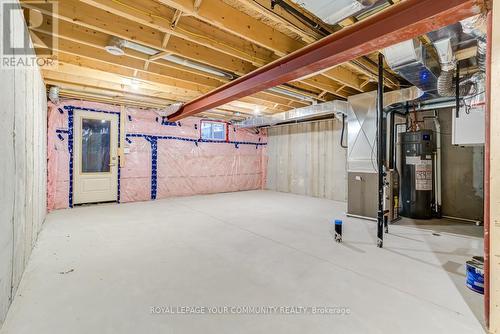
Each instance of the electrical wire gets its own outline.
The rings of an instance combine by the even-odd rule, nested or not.
[[[346,149],[349,147],[346,145],[344,145],[344,136],[346,121],[345,123],[346,115],[344,114],[342,114],[342,128],[340,144],[341,147]]]

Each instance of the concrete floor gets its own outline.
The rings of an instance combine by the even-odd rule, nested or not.
[[[409,225],[392,225],[383,250],[375,247],[375,223],[344,217],[345,203],[266,191],[245,192],[160,200],[153,202],[92,206],[53,212],[47,219],[1,333],[73,333],[302,333],[468,333],[482,333],[482,297],[464,287],[464,262],[473,255],[482,254],[483,240],[474,235],[480,227],[457,228],[458,234],[443,232],[433,236],[432,229]],[[151,306],[248,306],[289,306],[348,307],[351,313],[343,315],[284,314],[292,310],[270,315],[201,314],[197,315],[152,314]],[[333,218],[344,218],[344,243],[336,244],[329,233],[329,221]]]

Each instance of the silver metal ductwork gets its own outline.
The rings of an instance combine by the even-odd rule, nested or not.
[[[464,44],[467,42],[463,35],[468,35],[470,40],[476,39],[477,43],[477,50],[476,61],[479,69],[479,73],[462,77],[460,81],[459,92],[460,96],[468,96],[476,93],[483,79],[486,68],[486,27],[484,15],[478,15],[462,21],[458,24],[444,28],[437,32],[429,35],[438,54],[441,67],[441,73],[438,79],[438,95],[446,97],[451,97],[456,96],[456,85],[455,72],[457,63],[455,58],[454,51],[458,49],[460,44]],[[447,36],[443,38],[436,40],[437,36]]]
[[[456,61],[451,42],[451,38],[446,38],[435,42],[434,41],[434,46],[438,54],[439,60],[441,67],[441,73],[438,79],[437,85],[438,95],[445,97],[452,97],[456,95],[456,83],[455,77]],[[459,92],[460,96],[464,96],[468,95],[472,88],[473,82],[467,79],[460,82],[460,88]]]
[[[432,92],[436,90],[437,84],[437,73],[439,73],[439,69],[437,61],[429,56],[426,49],[418,39],[412,39],[394,45],[383,50],[385,58],[391,69],[424,92]]]
[[[157,114],[163,117],[167,117],[167,120],[169,116],[179,111],[183,104],[184,103],[174,103],[168,106],[163,109],[159,110],[156,111]]]
[[[462,27],[463,32],[472,36],[477,40],[477,54],[476,58],[478,67],[481,72],[486,73],[486,54],[487,50],[486,33],[486,18],[484,14],[482,14],[464,20],[460,22]]]
[[[376,140],[377,128],[377,90],[347,97],[349,106],[347,118],[348,122],[348,155],[347,160],[348,168],[348,172],[377,173],[377,166],[376,162],[377,152]],[[415,86],[408,88],[384,93],[384,108],[393,105],[415,100],[422,96],[423,92]]]
[[[49,100],[54,103],[57,104],[59,103],[60,97],[60,87],[58,86],[51,86],[49,89],[48,96]]]
[[[348,17],[362,13],[368,10],[374,6],[385,2],[380,0],[337,0],[333,1],[329,0],[294,0],[294,1],[316,15],[326,23],[334,25]]]
[[[282,123],[292,122],[296,122],[319,117],[324,117],[330,115],[335,115],[342,114],[347,115],[348,105],[346,101],[335,100],[300,108],[294,109],[289,111],[275,114],[271,116],[261,116],[250,118],[234,124],[241,128],[250,128],[266,126],[270,126]]]
[[[241,128],[251,128],[276,125],[281,123],[296,122],[332,115],[335,115],[341,119],[341,115],[349,116],[354,107],[352,105],[357,103],[357,101],[365,101],[360,108],[369,110],[368,104],[372,102],[374,108],[376,101],[376,91],[374,91],[349,97],[348,102],[344,101],[336,100],[295,109],[285,112],[279,113],[269,116],[261,116],[253,117],[234,124]],[[385,106],[400,103],[417,99],[424,93],[416,87],[410,87],[405,89],[394,91],[384,93],[384,100]]]

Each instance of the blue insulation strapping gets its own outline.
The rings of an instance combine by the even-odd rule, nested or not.
[[[73,209],[73,145],[74,123],[74,118],[73,109],[68,109],[68,142],[69,164],[69,207]]]
[[[126,134],[125,140],[129,143],[133,142],[128,138],[145,138],[151,145],[151,199],[154,200],[157,198],[157,181],[158,177],[157,173],[158,167],[158,140],[176,140],[180,141],[193,142],[197,147],[199,143],[206,143],[229,144],[235,145],[236,150],[241,145],[255,145],[256,147],[268,145],[266,143],[262,143],[260,137],[258,142],[230,141],[226,141],[190,138],[171,136],[162,136],[143,134]],[[84,111],[118,115],[119,116],[119,112],[72,106],[64,106],[63,108],[68,111],[68,129],[57,129],[56,132],[59,135],[63,133],[68,134],[69,169],[70,176],[69,181],[69,207],[73,208],[73,152],[74,130],[74,110],[76,109]],[[121,176],[120,159],[118,156],[118,182],[117,201],[120,202],[120,195]],[[177,126],[182,126],[180,122],[169,122],[162,119],[162,125]],[[120,147],[120,138],[121,120],[118,116],[118,147]],[[128,116],[129,121],[132,121],[131,115]],[[59,108],[60,113],[63,110]]]
[[[266,146],[267,143],[256,142],[236,141],[228,141],[216,140],[200,139],[190,138],[171,136],[162,136],[143,134],[135,134],[126,134],[126,137],[145,138],[155,138],[158,140],[174,140],[191,142],[198,143],[208,143],[227,144],[238,145]]]
[[[151,145],[151,199],[154,200],[157,198],[157,179],[158,181],[157,173],[158,155],[158,151],[157,138],[154,136],[146,136],[145,138]]]
[[[72,106],[64,106],[64,110],[65,109],[69,111],[71,110],[72,111],[76,109],[84,111],[94,112],[98,112],[108,114],[113,114],[118,115],[121,113],[119,112],[111,111],[96,109],[80,107]]]
[[[175,122],[169,122],[167,118],[163,116],[161,121],[161,125],[170,126],[177,126],[179,125],[180,127],[180,122],[179,124]]]
[[[120,157],[118,154],[118,159],[117,164],[118,162],[117,177],[117,203],[120,203],[121,193],[121,168]],[[118,114],[118,139],[117,137],[118,148],[122,147],[121,146],[120,134],[121,132],[121,118],[119,112]]]
[[[153,200],[157,199],[158,178],[157,172],[158,168],[158,140],[177,140],[182,141],[193,142],[197,147],[199,142],[213,143],[226,144],[233,144],[237,149],[239,145],[254,145],[257,147],[267,145],[267,143],[244,142],[232,141],[223,141],[200,139],[186,138],[182,137],[168,136],[160,136],[144,134],[139,134],[126,134],[127,141],[131,142],[129,138],[143,138],[147,140],[151,145],[151,199]]]

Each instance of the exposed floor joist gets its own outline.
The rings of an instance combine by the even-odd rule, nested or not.
[[[482,9],[480,0],[450,0],[445,3],[432,0],[407,0],[365,20],[348,27],[313,44],[300,51],[264,67],[244,77],[238,79],[210,93],[183,106],[171,119],[175,120],[189,116],[259,91],[297,79],[370,53],[382,48],[410,39],[480,13]]]
[[[236,77],[243,76],[284,56],[300,49],[323,36],[324,32],[332,32],[340,28],[327,26],[318,18],[303,9],[297,8],[322,28],[321,34],[277,6],[273,12],[267,3],[260,0],[249,2],[237,0],[126,0],[67,0],[60,2],[56,16],[60,27],[56,36],[59,40],[60,62],[94,70],[105,71],[144,83],[159,87],[168,86],[167,96],[180,102],[195,93],[195,98],[208,93],[233,79],[168,61],[164,57],[174,55],[227,73]],[[256,110],[264,107],[267,112],[278,112],[309,105],[313,100],[320,101],[340,99],[372,89],[376,71],[374,64],[353,62],[331,68],[315,74],[289,82],[280,88],[291,92],[286,94],[273,91],[260,92],[244,99],[254,103]],[[117,38],[150,48],[148,52],[125,48],[125,56],[112,56],[104,50],[111,38]],[[47,40],[52,32],[52,19],[46,11],[43,24],[32,28],[33,33]],[[44,12],[43,7],[26,0],[21,0],[22,6]],[[396,88],[400,85],[397,78],[389,77],[387,83],[390,88]],[[251,15],[252,9],[259,17]]]

